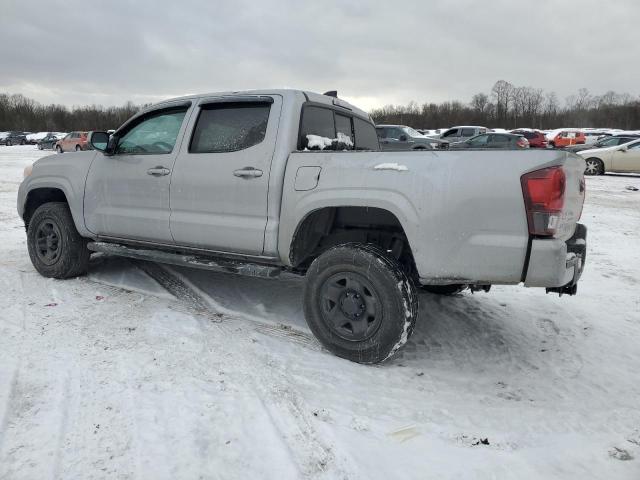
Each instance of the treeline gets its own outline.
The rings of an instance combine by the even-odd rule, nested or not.
[[[568,96],[562,104],[555,93],[532,87],[517,87],[506,81],[497,81],[489,93],[478,93],[473,96],[471,102],[450,101],[439,103],[426,103],[422,105],[412,102],[405,106],[395,106],[391,105],[369,112],[376,123],[401,124],[417,128],[434,129],[457,125],[478,125],[494,128],[505,128],[509,129],[526,127],[542,129],[549,129],[567,127],[600,127],[640,130],[640,98],[610,91],[602,95],[593,95],[585,88],[580,89],[577,94]]]
[[[11,130],[35,132],[44,131],[52,131],[67,132],[75,130],[105,130],[117,128],[142,107],[129,102],[122,106],[116,107],[105,107],[96,105],[68,108],[63,105],[43,105],[20,94],[9,95],[0,93],[0,131],[7,131]]]

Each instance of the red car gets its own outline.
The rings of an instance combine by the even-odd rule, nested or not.
[[[528,140],[530,148],[547,148],[548,144],[545,134],[538,130],[514,130],[510,133],[522,135]]]
[[[83,151],[89,149],[88,132],[75,131],[69,133],[63,138],[56,143],[55,150],[59,153],[74,151]]]

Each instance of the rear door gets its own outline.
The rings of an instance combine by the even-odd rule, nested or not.
[[[265,230],[267,219],[267,199],[271,162],[275,147],[282,102],[281,96],[259,96],[218,97],[201,100],[192,117],[184,144],[177,159],[173,173],[170,193],[171,211],[170,227],[175,243],[179,245],[225,252],[239,252],[258,256],[263,252]]]
[[[145,113],[134,119],[117,132],[118,140],[116,151],[111,157],[97,152],[87,176],[84,206],[85,224],[90,231],[101,236],[166,244],[173,244],[169,226],[169,192],[172,169],[183,135],[190,104],[182,102]]]

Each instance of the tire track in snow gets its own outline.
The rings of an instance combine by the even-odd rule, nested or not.
[[[249,377],[251,387],[270,421],[287,447],[290,458],[302,474],[309,478],[334,477],[338,473],[343,477],[350,477],[340,468],[339,472],[335,472],[337,460],[333,447],[320,436],[314,426],[310,411],[285,374],[286,369],[273,358],[269,358],[267,362],[248,362],[243,355],[240,360],[243,369]],[[231,333],[230,338],[236,338],[235,328],[222,320],[236,314],[221,307],[204,295],[187,280],[160,265],[149,262],[135,261],[136,265],[182,302],[190,313],[211,318],[219,329]],[[294,343],[320,352],[321,348],[313,336],[284,325],[274,325],[262,322],[255,318],[247,318],[251,322],[253,331],[275,338]],[[245,336],[236,341],[251,343]],[[340,459],[340,465],[346,464],[345,459]],[[264,379],[273,379],[266,384]],[[257,358],[257,354],[250,357]]]
[[[216,323],[220,323],[222,328],[229,328],[224,322],[224,318],[239,317],[251,321],[256,332],[269,336],[286,340],[316,351],[322,350],[321,346],[312,335],[283,324],[273,324],[262,321],[257,317],[231,311],[220,306],[212,299],[203,293],[186,279],[172,270],[157,263],[134,260],[133,263],[178,299],[182,303],[189,313],[204,316]]]

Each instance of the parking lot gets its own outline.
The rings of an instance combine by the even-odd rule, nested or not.
[[[89,276],[63,282],[38,276],[28,258],[23,225],[16,212],[16,195],[23,168],[44,154],[33,146],[0,147],[0,282],[0,479],[52,478],[87,479],[99,472],[118,474],[118,478],[363,478],[461,478],[471,470],[480,478],[638,478],[640,474],[640,353],[640,190],[640,176],[607,175],[587,178],[587,198],[581,220],[589,229],[587,265],[576,297],[562,297],[520,287],[493,287],[491,292],[442,297],[422,293],[420,320],[406,348],[386,364],[363,367],[325,353],[303,323],[300,279],[263,280],[100,257],[94,259]]]

